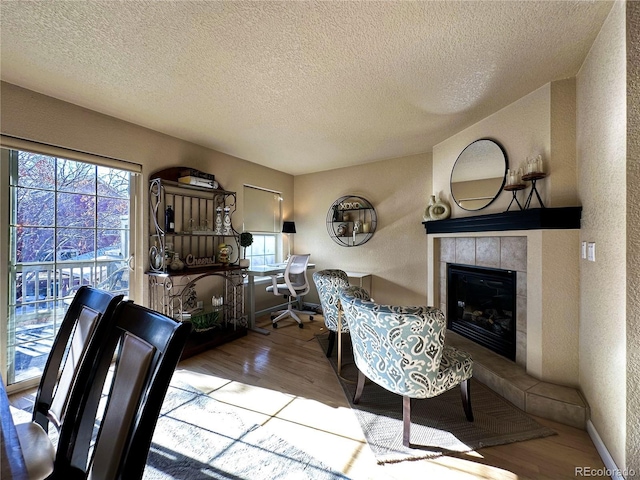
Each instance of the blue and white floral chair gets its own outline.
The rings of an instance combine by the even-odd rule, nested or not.
[[[330,357],[333,350],[336,337],[338,338],[338,359],[337,364],[339,376],[341,374],[342,362],[342,337],[341,333],[349,333],[349,326],[343,314],[339,295],[342,290],[349,287],[348,276],[344,271],[337,269],[327,269],[313,273],[313,279],[317,289],[320,300],[326,327],[329,331],[329,343],[327,349],[326,356]],[[360,294],[364,299],[370,299],[369,294],[366,290],[361,289]]]
[[[338,324],[341,323],[340,328],[341,333],[348,333],[349,329],[347,323],[340,318],[342,312],[339,297],[340,292],[345,288],[349,287],[348,277],[344,271],[337,269],[325,269],[325,270],[314,272],[312,276],[318,292],[326,327],[329,331],[329,343],[327,349],[326,356],[330,357],[335,343],[336,333],[339,327]]]
[[[340,299],[351,332],[354,360],[359,372],[354,401],[357,405],[362,394],[366,377],[386,389],[403,397],[403,444],[408,447],[410,443],[410,420],[411,400],[434,397],[460,384],[464,410],[468,420],[473,421],[469,384],[472,376],[473,360],[469,354],[445,344],[446,321],[442,311],[436,308],[423,306],[401,306],[381,305],[359,298],[363,296],[360,287],[349,287],[341,292]]]

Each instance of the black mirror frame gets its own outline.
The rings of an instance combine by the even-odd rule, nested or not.
[[[458,156],[451,170],[449,187],[452,199],[458,207],[466,211],[478,211],[486,208],[496,200],[502,191],[506,182],[506,176],[509,166],[508,157],[506,151],[502,145],[496,139],[485,137],[487,138],[480,138],[467,145]],[[503,155],[505,167],[502,179],[502,183],[496,194],[494,196],[487,204],[480,208],[473,209],[463,208],[458,201],[453,193],[452,185],[453,175],[457,162],[467,149],[468,149],[473,145],[481,141],[489,141],[498,146]]]

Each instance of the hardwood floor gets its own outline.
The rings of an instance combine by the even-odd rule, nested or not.
[[[444,457],[434,460],[407,461],[394,464],[378,465],[369,448],[341,387],[315,336],[326,331],[322,317],[317,315],[312,323],[305,320],[303,330],[288,320],[282,321],[278,329],[272,329],[268,316],[259,320],[257,325],[266,327],[271,333],[267,336],[252,332],[245,337],[182,362],[178,369],[194,374],[211,375],[234,381],[242,385],[243,395],[225,396],[226,401],[235,402],[239,406],[271,415],[267,422],[272,428],[277,427],[280,436],[304,449],[331,467],[354,479],[397,479],[418,478],[459,479],[548,479],[575,478],[575,467],[605,468],[586,432],[541,418],[535,419],[558,432],[555,436],[501,446],[481,449],[471,454]],[[277,411],[271,414],[266,411],[277,395],[288,397],[284,406],[280,403]]]
[[[266,327],[271,335],[250,332],[247,336],[185,360],[179,364],[175,374],[218,400],[237,407],[237,411],[260,421],[287,441],[308,452],[326,465],[352,479],[394,479],[422,478],[445,479],[554,479],[575,478],[575,467],[605,468],[586,432],[537,417],[539,422],[557,431],[558,435],[540,439],[481,449],[470,454],[443,457],[433,460],[408,461],[392,464],[378,465],[364,438],[362,431],[338,381],[315,336],[326,331],[322,317],[317,315],[312,323],[305,320],[303,330],[288,320],[281,321],[278,329],[272,329],[268,316],[259,320],[257,325]],[[20,395],[11,396],[12,405],[20,406]]]

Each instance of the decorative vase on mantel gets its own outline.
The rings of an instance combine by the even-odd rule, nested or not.
[[[430,201],[430,205],[428,208],[429,216],[431,220],[443,220],[449,218],[451,214],[451,210],[449,204],[445,201],[435,197],[435,195],[432,195]]]
[[[431,195],[429,201],[427,208],[426,208],[423,216],[423,220],[426,221],[431,221],[432,219],[430,215],[430,210],[432,206],[436,203],[436,200],[435,195]]]

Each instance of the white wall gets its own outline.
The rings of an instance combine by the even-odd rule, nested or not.
[[[624,468],[626,461],[626,361],[626,200],[624,193],[626,188],[626,69],[625,46],[625,6],[619,1],[612,9],[577,77],[577,139],[578,191],[583,207],[581,241],[596,242],[596,262],[581,260],[580,265],[580,383],[591,409],[591,420],[618,466]]]

